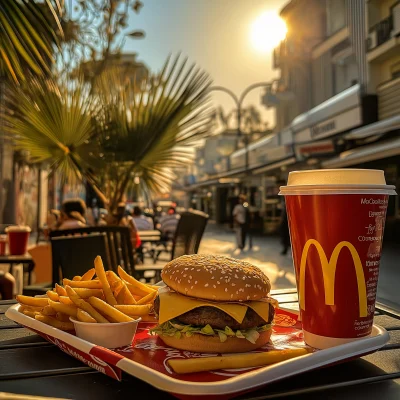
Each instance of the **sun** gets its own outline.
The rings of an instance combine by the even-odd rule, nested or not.
[[[277,46],[285,37],[287,32],[287,28],[285,22],[276,14],[272,12],[265,12],[258,17],[253,23],[251,27],[251,41],[253,46],[257,51],[262,52],[266,52],[271,50]]]

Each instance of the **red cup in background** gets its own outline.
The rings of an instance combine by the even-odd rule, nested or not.
[[[313,347],[326,348],[356,340],[370,335],[372,330],[384,227],[389,195],[394,193],[394,187],[387,186],[382,171],[356,170],[317,170],[295,172],[293,177],[289,176],[288,186],[280,188],[285,197],[299,297],[300,311],[305,342]]]
[[[27,250],[28,242],[31,230],[28,226],[11,226],[6,228],[8,238],[9,252],[10,255],[22,255],[26,254]]]
[[[6,253],[7,235],[0,235],[0,256],[4,256]]]

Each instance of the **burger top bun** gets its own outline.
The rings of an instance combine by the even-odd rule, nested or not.
[[[162,278],[166,285],[175,291],[184,295],[201,299],[215,301],[243,301],[258,300],[266,297],[270,291],[271,285],[267,276],[258,268],[249,263],[228,257],[216,255],[204,255],[197,254],[193,255],[185,255],[177,258],[169,262],[162,270]]]

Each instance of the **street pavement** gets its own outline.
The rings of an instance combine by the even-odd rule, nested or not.
[[[253,245],[251,250],[247,247],[239,255],[236,251],[236,242],[235,233],[227,228],[216,225],[212,223],[209,223],[206,231],[203,236],[199,252],[203,254],[218,254],[232,257],[246,261],[257,266],[269,277],[273,289],[294,288],[296,284],[291,254],[285,255],[280,255],[281,247],[279,237],[270,236],[266,237],[257,236],[253,238]]]
[[[219,226],[210,222],[208,226],[202,240],[199,253],[206,254],[217,254],[234,257],[251,263],[262,269],[267,275],[271,281],[272,289],[296,288],[296,284],[291,253],[285,256],[280,254],[282,248],[280,242],[279,237],[271,236],[257,236],[253,237],[253,248],[250,250],[245,248],[244,252],[237,254],[236,247],[235,233],[228,228]],[[378,301],[400,312],[400,247],[384,243],[380,271],[378,290]]]

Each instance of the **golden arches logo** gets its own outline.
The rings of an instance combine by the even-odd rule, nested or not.
[[[337,244],[333,251],[329,261],[323,248],[317,240],[313,239],[309,239],[304,246],[301,258],[300,268],[299,287],[300,307],[305,311],[305,277],[308,252],[311,245],[314,245],[318,253],[320,259],[323,276],[323,280],[326,305],[335,305],[334,299],[335,277],[338,258],[341,251],[344,247],[347,247],[351,254],[356,274],[359,299],[359,317],[367,317],[367,299],[365,278],[364,273],[359,255],[354,246],[350,242],[344,241]]]

